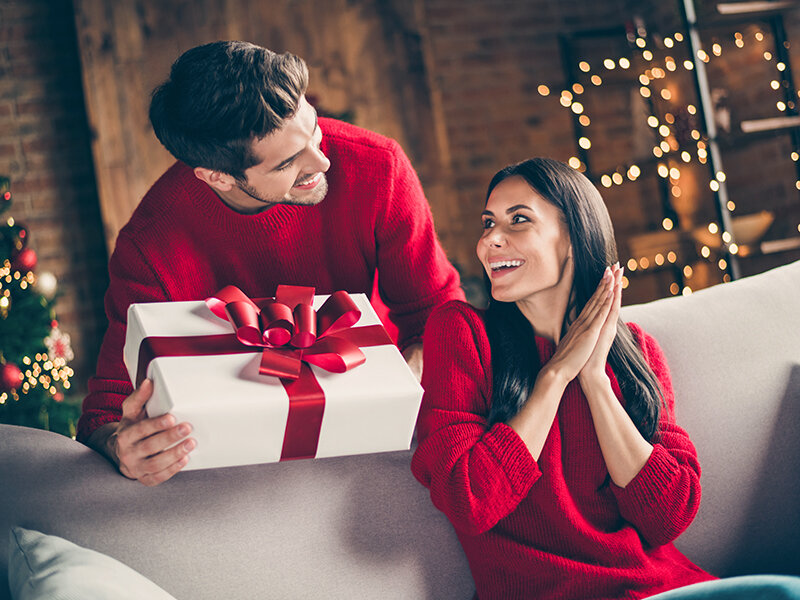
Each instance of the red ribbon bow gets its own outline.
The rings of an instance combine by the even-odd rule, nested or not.
[[[279,285],[274,298],[262,299],[256,303],[235,286],[227,286],[205,301],[215,315],[230,322],[233,326],[238,340],[244,345],[263,348],[259,373],[294,380],[300,377],[302,361],[335,373],[342,373],[364,363],[366,358],[353,337],[351,327],[361,318],[361,312],[347,292],[339,291],[332,293],[317,312],[313,308],[314,287]]]

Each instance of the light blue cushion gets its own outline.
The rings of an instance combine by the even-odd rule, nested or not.
[[[114,559],[99,552],[84,548],[62,538],[19,527],[12,527],[10,535],[9,560],[8,572],[10,589],[14,600],[112,600],[176,600],[171,595],[129,567]]]

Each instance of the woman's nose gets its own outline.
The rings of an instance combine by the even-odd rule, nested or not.
[[[491,229],[487,236],[485,238],[487,244],[493,247],[501,247],[504,242],[504,237],[502,231],[496,226]]]

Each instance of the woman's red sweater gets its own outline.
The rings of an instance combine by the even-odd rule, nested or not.
[[[438,308],[429,319],[424,340],[423,404],[418,424],[419,445],[412,460],[413,475],[429,489],[434,505],[445,513],[453,524],[469,562],[479,598],[483,600],[525,598],[546,600],[643,598],[659,592],[714,578],[683,556],[671,542],[688,527],[698,510],[700,499],[700,470],[694,446],[685,431],[675,424],[673,391],[665,359],[655,340],[635,325],[629,324],[664,391],[666,407],[661,412],[660,437],[646,465],[624,489],[610,482],[586,399],[577,379],[568,384],[538,462],[514,430],[503,423],[486,426],[492,395],[491,354],[482,313],[464,302],[452,301]],[[555,349],[553,342],[536,337],[542,365],[552,357]],[[615,377],[608,368],[615,395],[622,397]]]

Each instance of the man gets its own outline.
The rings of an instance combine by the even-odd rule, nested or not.
[[[377,269],[380,294],[398,328],[398,344],[412,368],[421,371],[421,337],[427,317],[436,304],[462,296],[457,273],[448,262],[436,238],[429,208],[412,165],[394,141],[356,127],[319,116],[305,98],[308,70],[302,59],[242,42],[215,42],[186,51],[173,65],[169,79],[154,92],[149,115],[157,137],[178,161],[153,185],[119,235],[110,263],[110,286],[105,298],[109,325],[78,427],[78,439],[109,457],[124,475],[150,486],[164,481],[184,467],[195,444],[189,423],[176,423],[172,414],[148,419],[143,408],[153,389],[148,379],[133,391],[122,360],[128,306],[134,302],[197,300],[206,298],[226,285],[236,285],[251,297],[272,296],[279,284],[314,286],[319,294],[342,290],[371,293]]]

